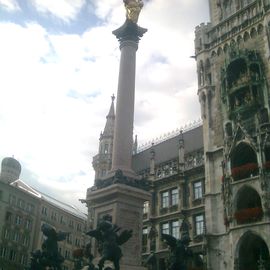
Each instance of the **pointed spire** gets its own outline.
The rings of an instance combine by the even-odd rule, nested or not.
[[[150,176],[154,177],[155,173],[155,154],[154,143],[152,142],[150,153]]]
[[[114,103],[115,97],[113,94],[111,97],[112,100],[109,112],[107,116],[106,117],[107,120],[106,123],[103,134],[103,136],[113,136],[114,130],[115,114]]]
[[[182,174],[184,171],[185,161],[184,156],[185,152],[184,145],[184,141],[183,130],[180,131],[179,146],[179,169]]]
[[[115,98],[114,93],[111,97],[112,100],[110,109],[108,114],[106,118],[107,118],[107,119],[111,117],[111,118],[115,118],[115,114],[114,103]]]

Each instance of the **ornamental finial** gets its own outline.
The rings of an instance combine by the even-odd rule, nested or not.
[[[132,21],[133,23],[137,23],[138,21],[139,15],[141,10],[143,6],[143,1],[141,0],[123,0],[123,1],[125,5],[126,11],[126,17],[127,19]]]

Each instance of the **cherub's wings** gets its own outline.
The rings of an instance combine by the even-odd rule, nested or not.
[[[162,234],[162,241],[166,241],[164,242],[172,248],[176,247],[177,241],[178,240],[174,237],[168,234]]]
[[[120,245],[121,245],[128,241],[132,236],[132,230],[124,230],[124,232],[123,230],[117,238],[117,244]]]

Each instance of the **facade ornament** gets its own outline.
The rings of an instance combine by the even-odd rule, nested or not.
[[[64,261],[64,257],[60,254],[58,247],[58,242],[64,240],[68,237],[70,233],[66,232],[60,232],[62,231],[57,232],[53,227],[48,224],[44,223],[41,227],[42,234],[47,238],[43,241],[42,246],[42,250],[38,250],[31,253],[31,259],[30,270],[35,270],[39,269],[41,270],[46,269],[49,267],[51,269],[61,269],[61,266]]]

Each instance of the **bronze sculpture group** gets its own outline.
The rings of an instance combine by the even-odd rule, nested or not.
[[[43,224],[41,228],[41,229],[43,233],[46,238],[42,244],[41,250],[38,250],[31,253],[31,263],[29,269],[30,270],[44,270],[49,268],[51,270],[61,270],[61,265],[64,261],[64,259],[61,255],[58,250],[58,242],[61,241],[65,240],[69,233],[63,232],[57,232],[54,228],[47,224]]]
[[[132,230],[124,230],[120,232],[121,228],[116,225],[112,223],[112,217],[109,215],[105,215],[98,221],[97,228],[86,233],[88,235],[96,239],[98,244],[98,251],[101,257],[98,263],[98,270],[102,270],[104,266],[104,261],[108,260],[113,262],[115,270],[119,270],[120,268],[119,262],[122,256],[122,252],[120,246],[129,240],[132,236]]]

